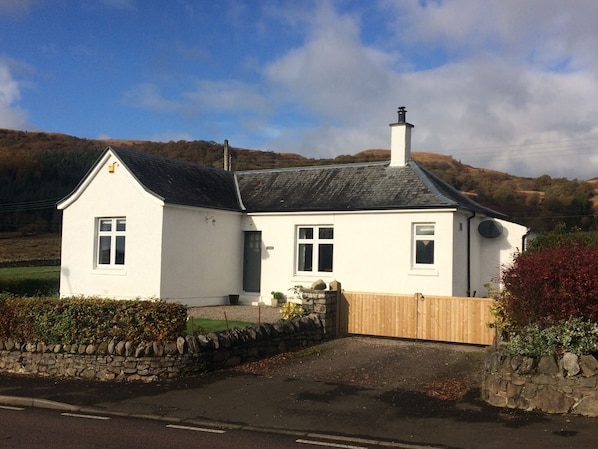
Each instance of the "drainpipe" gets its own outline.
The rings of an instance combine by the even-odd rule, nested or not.
[[[471,220],[476,216],[476,212],[474,210],[472,215],[467,219],[467,296],[471,298]]]
[[[526,244],[527,238],[530,234],[531,232],[531,228],[527,228],[527,232],[522,236],[521,248],[522,246],[521,252],[524,252],[526,249]]]

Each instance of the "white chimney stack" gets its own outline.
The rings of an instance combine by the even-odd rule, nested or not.
[[[406,122],[406,108],[402,106],[398,108],[398,122],[389,125],[391,128],[391,156],[390,167],[401,167],[406,165],[411,158],[411,129],[415,126]]]

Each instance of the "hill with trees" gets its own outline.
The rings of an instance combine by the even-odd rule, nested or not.
[[[13,131],[0,129],[0,233],[15,233],[30,234],[60,231],[60,211],[56,210],[55,204],[74,189],[104,149],[109,145],[126,147],[145,152],[216,167],[223,167],[223,144],[210,141],[183,141],[162,143],[158,142],[123,140],[91,140],[53,133]],[[432,172],[481,204],[507,214],[513,219],[537,231],[550,230],[563,223],[569,228],[580,228],[584,230],[597,230],[596,211],[598,207],[598,177],[588,181],[571,180],[544,175],[537,178],[526,178],[486,169],[469,166],[448,156],[438,154],[414,152],[411,157]],[[342,155],[332,159],[307,158],[296,154],[244,149],[230,147],[231,169],[241,170],[390,160],[389,150],[366,150],[353,155]]]

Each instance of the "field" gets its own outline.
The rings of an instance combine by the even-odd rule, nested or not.
[[[7,262],[34,260],[60,259],[60,251],[61,237],[57,234],[47,234],[31,236],[22,236],[18,234],[8,233],[0,233],[0,263]]]
[[[5,281],[18,281],[26,279],[31,279],[33,278],[43,280],[56,280],[59,278],[60,270],[60,266],[39,266],[37,267],[24,267],[4,268],[0,268],[0,285]]]

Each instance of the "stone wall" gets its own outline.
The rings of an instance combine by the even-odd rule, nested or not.
[[[308,291],[308,306],[314,310],[308,316],[226,331],[194,336],[179,337],[177,341],[140,343],[116,341],[85,345],[76,344],[72,345],[16,342],[12,340],[0,341],[0,373],[12,373],[61,377],[70,377],[106,381],[139,381],[148,382],[171,379],[229,367],[286,352],[297,350],[317,344],[336,335],[336,291]]]
[[[559,414],[568,413],[594,417],[598,416],[598,361],[591,355],[578,356],[571,353],[566,353],[559,357],[545,356],[538,359],[519,356],[507,355],[501,352],[490,352],[485,359],[482,386],[482,399],[495,406]]]

